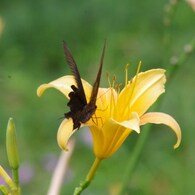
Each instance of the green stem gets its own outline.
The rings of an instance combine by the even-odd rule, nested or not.
[[[11,190],[11,191],[16,192],[17,191],[17,187],[10,177],[2,167],[1,165],[0,168],[0,175],[7,184]]]
[[[192,54],[195,49],[195,37],[190,41],[191,42],[185,45],[187,46],[185,46],[183,51],[180,56],[176,58],[175,63],[171,63],[168,67],[168,72],[167,70],[168,74],[167,75],[168,79],[173,78],[173,76],[180,66],[185,63],[185,61],[189,58],[190,54]],[[169,84],[170,86],[170,81]]]
[[[8,195],[9,193],[9,191],[4,185],[0,185],[0,193],[1,191],[3,195]]]
[[[120,187],[120,190],[118,194],[122,195],[125,194],[126,186],[127,186],[129,182],[129,178],[131,177],[133,171],[140,156],[145,143],[149,135],[151,127],[151,124],[147,124],[149,125],[145,126],[142,132],[139,137],[139,139],[137,143],[132,152],[131,158],[129,159],[129,163],[127,163],[127,168],[126,166],[125,174],[123,178],[123,181]]]
[[[82,191],[88,187],[93,179],[96,171],[98,168],[102,160],[98,158],[96,158],[89,172],[86,177],[85,181],[80,183],[81,184],[77,187],[76,187],[73,195],[80,195]]]
[[[167,64],[167,60],[168,60],[170,56],[169,55],[171,52],[171,47],[170,47],[172,43],[171,30],[172,32],[172,21],[176,12],[178,6],[179,0],[174,1],[174,2],[171,0],[169,0],[165,6],[164,11],[164,15],[163,20],[164,26],[163,43],[163,63],[166,64]]]
[[[19,187],[19,169],[12,169],[12,174],[13,180],[17,187]]]
[[[15,184],[17,188],[13,190],[13,195],[16,195],[14,194],[19,195],[21,194],[21,190],[19,184],[19,170],[17,167],[16,169],[12,169],[12,177],[13,181]]]

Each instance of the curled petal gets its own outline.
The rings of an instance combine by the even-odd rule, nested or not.
[[[47,84],[42,84],[37,90],[37,95],[40,96],[43,94],[46,89],[50,88],[54,88],[58,90],[62,93],[68,98],[69,98],[68,95],[72,90],[71,87],[71,85],[76,85],[75,81],[74,76],[68,75],[69,76],[64,76],[57,79]],[[82,81],[82,82],[86,96],[86,98],[89,98],[90,96],[92,87],[87,81],[83,80]]]
[[[181,140],[181,131],[180,127],[174,118],[167,114],[159,112],[151,112],[144,114],[141,118],[141,122],[140,120],[141,125],[143,125],[149,123],[160,124],[164,124],[170,127],[175,133],[177,137],[177,141],[175,145],[174,144],[174,148],[175,150],[178,146],[179,147]]]
[[[115,121],[116,123],[126,128],[136,131],[138,133],[140,133],[140,129],[139,124],[140,126],[140,121],[139,117],[137,113],[134,112],[130,114],[132,114],[132,115],[130,119],[125,121],[119,122]]]
[[[58,130],[57,136],[57,140],[58,144],[60,147],[62,149],[67,151],[68,149],[67,150],[67,145],[68,141],[75,131],[74,129],[73,131],[73,122],[71,118],[67,119],[64,119],[61,124]]]

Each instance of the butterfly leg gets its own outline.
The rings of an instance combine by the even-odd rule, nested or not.
[[[99,117],[95,115],[96,116],[92,117],[91,118],[93,122],[96,126],[100,126],[100,124],[102,127],[103,123],[102,117]],[[98,122],[99,120],[100,122]],[[100,123],[101,122],[101,124]]]

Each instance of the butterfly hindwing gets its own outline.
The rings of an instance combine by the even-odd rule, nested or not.
[[[70,112],[66,113],[65,116],[67,118],[74,118],[75,113],[77,113],[79,111],[83,110],[83,109],[86,104],[84,104],[82,100],[81,101],[80,96],[78,88],[73,85],[72,87],[71,85],[71,87],[73,91],[69,93],[69,97],[70,99],[67,105],[69,106],[70,110]]]

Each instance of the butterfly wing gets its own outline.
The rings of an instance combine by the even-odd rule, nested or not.
[[[87,102],[84,90],[81,79],[80,74],[77,67],[76,63],[70,51],[67,46],[66,42],[63,42],[64,50],[67,62],[74,76],[74,78],[76,82],[78,90],[76,91],[76,95],[81,101],[84,106],[85,104],[86,106]]]
[[[87,102],[84,90],[81,79],[75,60],[74,60],[72,55],[65,42],[64,43],[64,49],[67,62],[74,76],[77,86],[77,87],[73,85],[71,87],[73,91],[69,93],[70,100],[69,101],[67,105],[70,107],[70,111],[67,113],[65,113],[65,117],[68,118],[72,117],[73,121],[74,125],[73,124],[73,129],[79,128],[82,122],[84,122],[88,121],[91,117],[91,115],[95,112],[96,106],[96,102],[97,96],[100,80],[102,69],[105,51],[106,41],[103,48],[100,64],[100,65],[95,82],[94,83],[89,103],[87,105]]]
[[[74,90],[69,93],[69,95],[70,99],[67,105],[70,107],[70,111],[69,112],[64,114],[65,117],[68,118],[72,118],[73,122],[73,130],[79,128],[81,124],[80,121],[80,116],[83,109],[85,105],[81,100],[79,96],[80,95],[79,93],[79,89],[73,85],[72,87],[71,85],[72,90]]]
[[[96,101],[97,97],[98,90],[101,76],[103,63],[105,52],[106,45],[106,41],[105,40],[104,46],[102,52],[100,63],[100,65],[97,75],[96,79],[93,85],[93,89],[91,95],[89,104],[95,106]]]

